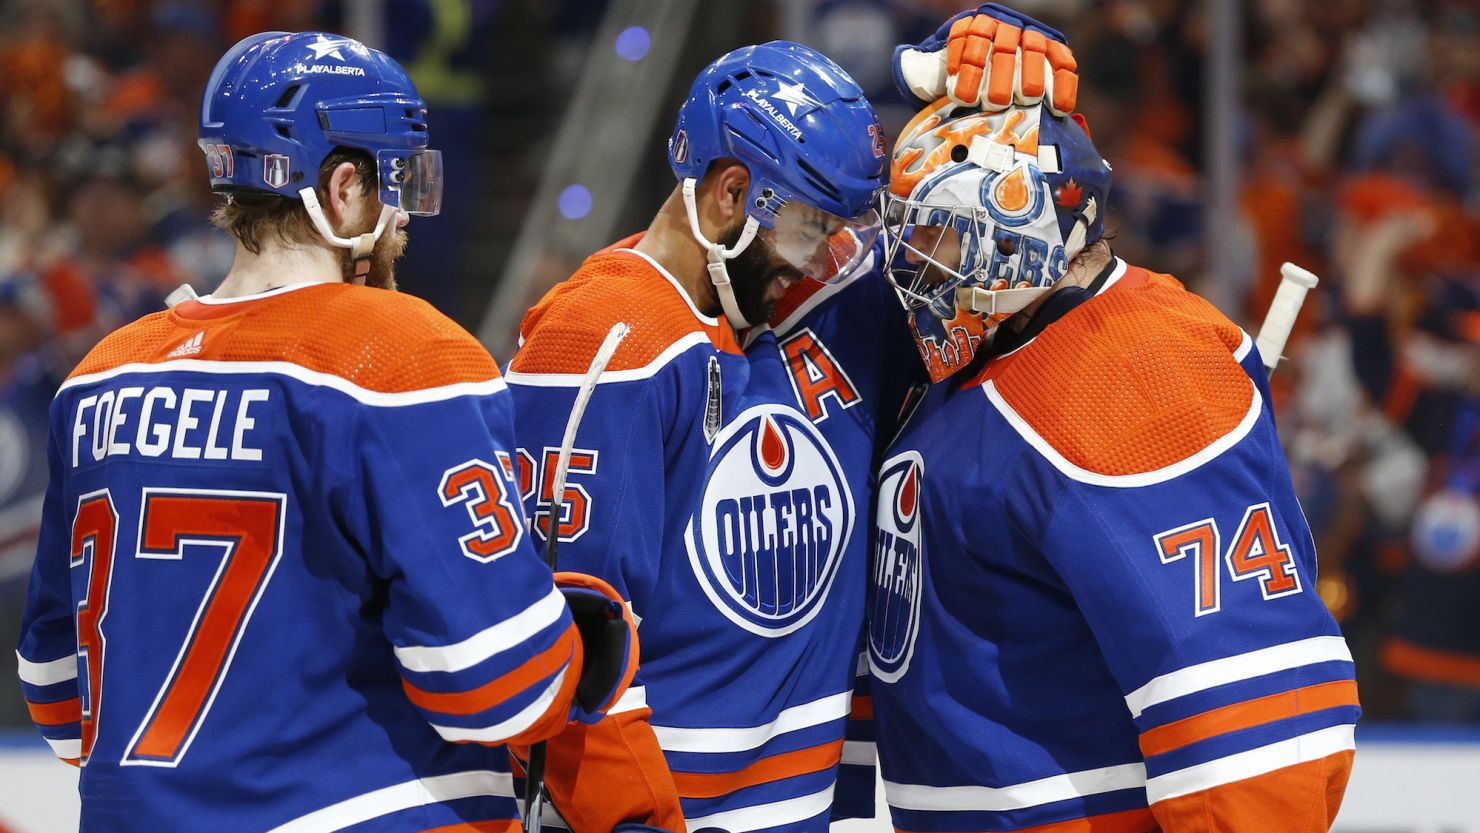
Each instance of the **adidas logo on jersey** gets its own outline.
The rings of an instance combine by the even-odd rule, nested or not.
[[[199,354],[202,350],[202,346],[204,331],[199,331],[167,354],[167,358],[177,358]]]

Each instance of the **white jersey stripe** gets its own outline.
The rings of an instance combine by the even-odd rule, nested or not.
[[[653,729],[662,749],[668,752],[701,752],[710,753],[739,752],[757,748],[779,735],[846,717],[850,711],[851,691],[833,695],[782,710],[774,721],[760,726],[733,728],[682,728],[653,725]]]
[[[274,828],[270,833],[332,833],[392,813],[423,806],[477,796],[513,797],[512,780],[510,774],[488,770],[473,770],[419,779],[390,786],[338,802]]]
[[[1155,678],[1124,697],[1133,717],[1138,719],[1147,707],[1218,686],[1303,666],[1330,661],[1352,662],[1352,656],[1342,636],[1324,636],[1310,638],[1197,664]]]
[[[518,645],[557,621],[567,608],[562,593],[553,588],[545,597],[511,617],[460,642],[445,646],[411,646],[394,648],[395,656],[404,668],[413,672],[455,672],[469,668]]]
[[[841,759],[841,764],[868,766],[874,766],[877,760],[876,743],[867,741],[844,741]]]
[[[746,833],[753,830],[765,829],[787,824],[793,824],[813,818],[829,810],[832,804],[834,786],[830,785],[824,790],[813,794],[780,801],[714,813],[707,816],[686,819],[686,826],[690,830],[712,827],[735,833]]]
[[[598,384],[607,384],[646,379],[655,375],[682,354],[700,345],[705,345],[713,349],[713,344],[708,335],[702,332],[694,332],[679,338],[662,351],[655,359],[640,367],[605,371],[598,380]],[[579,387],[585,379],[585,373],[528,373],[511,371],[505,376],[509,384],[533,387]]]
[[[563,669],[534,701],[513,716],[497,724],[480,728],[447,727],[433,724],[433,728],[445,739],[452,742],[467,741],[487,743],[501,742],[526,730],[542,717],[556,698],[569,668]]]
[[[81,755],[81,739],[56,739],[44,738],[58,758],[69,760],[79,759]]]
[[[18,675],[22,682],[35,686],[47,686],[74,679],[78,677],[77,658],[75,653],[47,662],[30,662],[17,651]]]
[[[938,811],[1002,812],[1025,809],[1049,803],[1122,790],[1144,788],[1146,780],[1144,763],[1136,762],[1096,769],[1052,776],[1027,782],[999,787],[975,786],[958,786],[944,787],[884,782],[887,803],[892,807],[905,810]]]
[[[489,396],[506,390],[507,384],[502,377],[476,382],[464,382],[412,391],[390,393],[370,390],[337,376],[312,370],[290,362],[273,361],[251,362],[180,359],[158,362],[140,362],[125,364],[109,370],[73,377],[62,384],[57,394],[69,388],[96,383],[127,374],[151,374],[173,372],[191,372],[221,375],[276,375],[285,376],[310,385],[329,388],[345,394],[366,405],[382,407],[398,407],[440,402],[464,396]]]
[[[1155,777],[1147,781],[1147,798],[1152,803],[1194,793],[1226,784],[1270,773],[1283,768],[1314,760],[1355,748],[1354,725],[1346,724],[1327,728]]]
[[[1254,346],[1254,342],[1247,332],[1241,329],[1242,340],[1239,346],[1235,351],[1233,355],[1234,359],[1241,364]]]
[[[607,711],[608,716],[626,712],[633,711],[647,707],[645,686],[634,686],[629,688],[617,702]]]

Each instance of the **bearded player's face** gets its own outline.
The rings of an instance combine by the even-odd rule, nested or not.
[[[803,274],[782,258],[760,237],[756,235],[740,254],[725,263],[740,312],[753,324],[763,323],[768,319],[775,305],[790,286],[802,279]],[[739,222],[727,231],[720,241],[727,249],[737,244],[743,232],[744,220],[743,214]]]
[[[397,212],[396,218],[380,236],[372,252],[370,269],[365,279],[365,286],[395,290],[397,286],[395,276],[395,261],[401,256],[408,242],[407,234],[403,229],[410,217],[404,212]],[[350,223],[346,223],[340,234],[351,239],[359,235],[373,231],[379,219],[382,206],[378,200],[365,200],[360,203],[360,209]],[[349,250],[339,249],[343,279],[347,282],[355,282],[355,265]]]

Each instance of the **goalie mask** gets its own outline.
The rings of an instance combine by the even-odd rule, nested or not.
[[[893,151],[890,188],[883,201],[886,272],[908,314],[910,326],[932,381],[942,381],[967,365],[995,326],[1048,292],[1065,273],[1074,256],[1103,235],[1103,216],[1111,169],[1093,146],[1081,116],[1055,117],[1040,105],[1013,108],[990,114],[973,111],[953,118],[958,106],[945,97],[921,111],[904,129]]]

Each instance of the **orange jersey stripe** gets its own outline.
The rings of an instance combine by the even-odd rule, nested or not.
[[[1390,639],[1382,646],[1381,657],[1384,665],[1394,672],[1410,678],[1462,686],[1480,686],[1480,658],[1431,649],[1400,639]]]
[[[1156,822],[1150,809],[1137,809],[1018,829],[1007,833],[1150,833],[1157,830]],[[894,833],[910,833],[896,827]]]
[[[572,642],[573,650],[560,687],[550,705],[530,727],[505,741],[510,746],[526,745],[558,735],[570,721],[570,710],[581,675],[585,660],[583,644],[579,638]]]
[[[416,706],[429,711],[458,715],[475,714],[496,706],[525,691],[538,682],[555,674],[571,659],[577,632],[573,623],[550,647],[530,658],[510,672],[478,688],[463,692],[437,693],[424,690],[403,679],[402,686],[408,697]]]
[[[1351,770],[1354,752],[1347,750],[1323,758],[1286,767],[1267,774],[1164,800],[1155,805],[1155,815],[1163,830],[1235,830],[1253,833],[1327,833],[1340,807]]]
[[[63,725],[81,720],[82,714],[79,698],[75,697],[68,700],[46,703],[38,703],[27,700],[27,705],[33,722],[39,726],[52,726]]]
[[[727,773],[702,773],[674,772],[673,776],[679,795],[685,798],[713,798],[723,796],[740,789],[826,769],[840,762],[843,740],[836,741],[773,756],[758,761],[738,771]]]
[[[1226,706],[1163,725],[1142,733],[1140,743],[1143,754],[1149,756],[1160,754],[1215,736],[1333,707],[1359,705],[1355,681],[1341,680],[1309,686]]]
[[[871,697],[867,696],[857,696],[853,698],[850,716],[851,719],[863,720],[870,720],[874,719],[874,709]]]

